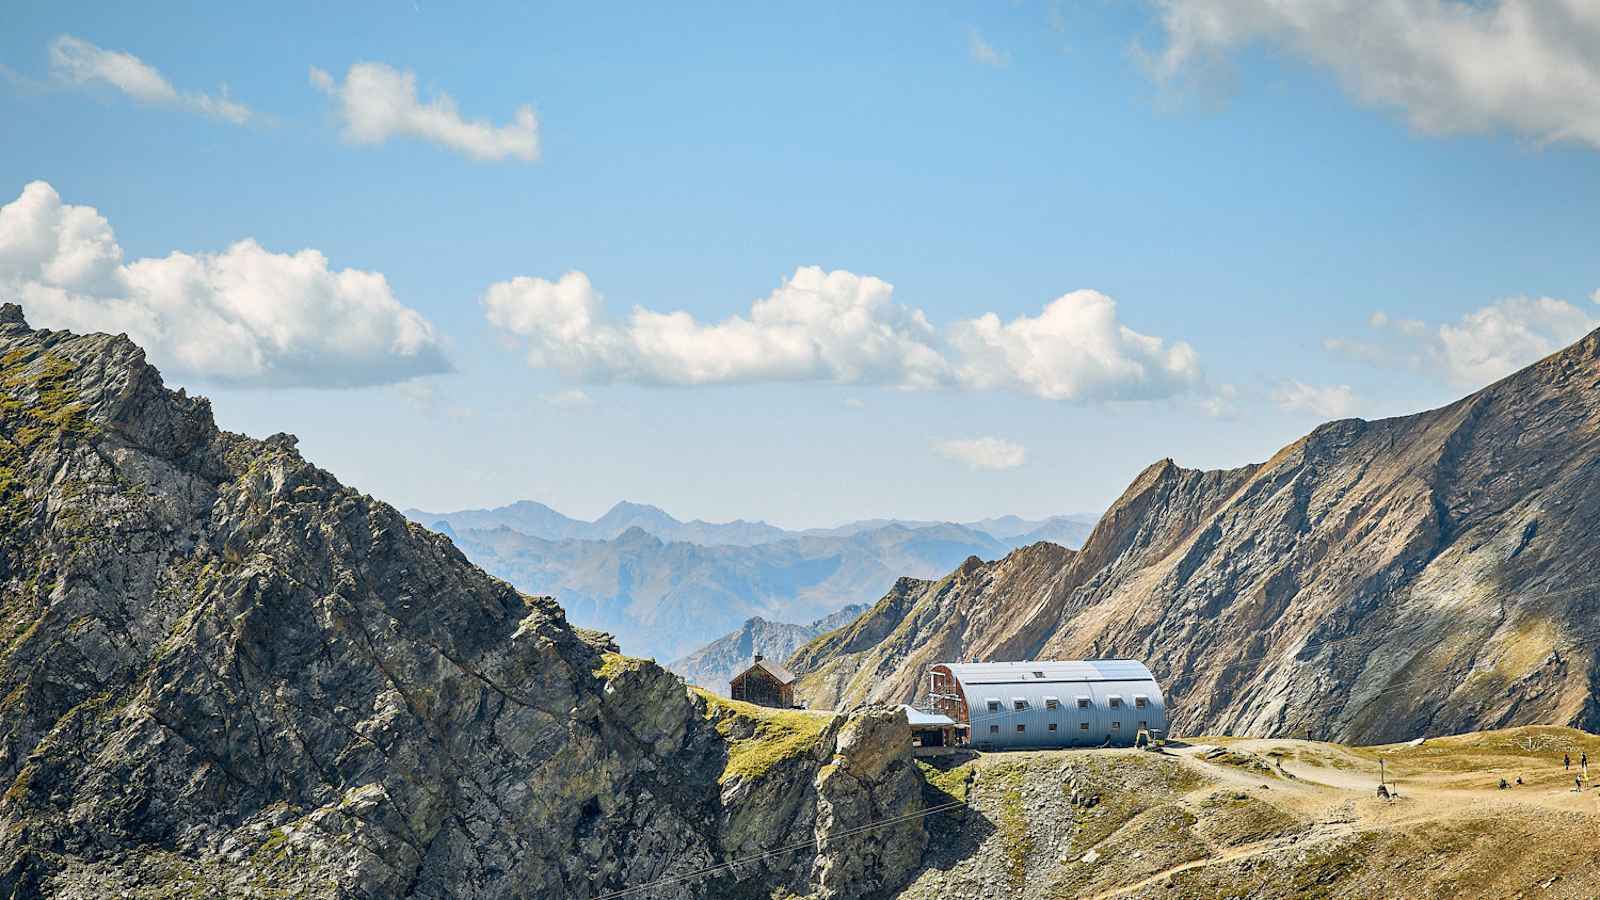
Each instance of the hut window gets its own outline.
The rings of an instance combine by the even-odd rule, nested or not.
[[[1111,721],[1111,730],[1116,731],[1120,730],[1120,721]]]
[[[1025,732],[1025,724],[1020,724],[1020,723],[1016,725],[1016,730],[1019,734]]]
[[[1148,701],[1147,697],[1142,695],[1135,695],[1135,702],[1136,708],[1141,709],[1146,708]]]
[[[1050,710],[1054,710],[1058,708],[1059,703],[1058,698],[1047,696],[1045,699],[1046,708]]]
[[[1027,701],[1023,698],[1013,698],[1014,708],[1016,710],[1023,710],[1027,708]]]
[[[1058,723],[1052,722],[1048,724],[1048,731],[1054,732],[1058,730]]]
[[[1079,696],[1077,699],[1078,708],[1082,709],[1086,709],[1090,707],[1090,697]]]
[[[1081,731],[1089,731],[1089,722],[1081,722],[1079,727]]]
[[[999,734],[999,726],[993,724],[989,726],[989,733],[994,734]]]
[[[1122,704],[1122,700],[1120,696],[1116,695],[1111,695],[1108,699],[1111,708],[1121,708]]]
[[[1000,702],[998,698],[988,698],[987,703],[988,709],[992,712],[996,712],[1000,710]]]

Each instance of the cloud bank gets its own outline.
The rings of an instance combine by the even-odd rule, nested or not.
[[[1000,471],[1019,467],[1026,462],[1027,452],[1023,446],[1001,438],[987,436],[969,439],[955,439],[936,442],[932,447],[939,456],[961,463],[974,470]]]
[[[48,182],[29,183],[17,199],[0,207],[0,297],[19,299],[34,325],[85,331],[124,331],[146,348],[154,362],[176,374],[216,383],[246,386],[348,387],[390,383],[450,369],[438,335],[425,317],[398,302],[382,274],[352,269],[332,270],[324,254],[309,249],[290,254],[271,253],[252,240],[241,240],[219,253],[182,253],[127,262],[108,222],[92,207],[65,204]]]
[[[1502,378],[1570,344],[1600,326],[1594,310],[1585,309],[1561,299],[1517,297],[1505,299],[1464,315],[1459,321],[1432,326],[1418,320],[1394,318],[1379,311],[1368,320],[1374,335],[1366,339],[1329,338],[1323,342],[1327,349],[1356,360],[1380,366],[1404,368],[1437,377],[1459,387],[1475,388]],[[1600,304],[1600,291],[1593,301]]]
[[[1586,0],[1502,0],[1477,3],[1441,0],[1155,0],[1167,37],[1166,46],[1148,60],[1156,78],[1168,83],[1248,45],[1265,42],[1336,74],[1348,92],[1364,103],[1399,109],[1418,132],[1440,135],[1508,130],[1543,141],[1576,141],[1600,148],[1600,5]]]
[[[229,98],[225,86],[217,97],[203,92],[181,92],[153,67],[129,53],[104,49],[79,38],[64,34],[51,43],[49,50],[51,72],[57,78],[73,85],[105,84],[140,102],[186,109],[236,124],[245,124],[254,115],[248,107]]]
[[[889,282],[845,271],[803,266],[746,314],[706,323],[683,311],[657,312],[638,305],[620,321],[607,316],[602,296],[583,272],[568,272],[556,281],[524,276],[491,285],[482,299],[489,324],[524,343],[532,367],[553,369],[578,382],[687,386],[715,384],[816,381],[920,389],[1004,390],[1058,400],[1082,402],[1159,399],[1189,393],[1203,383],[1197,356],[1186,343],[1140,334],[1119,323],[1115,302],[1098,292],[1079,290],[1053,300],[1036,316],[1019,316],[1006,322],[993,312],[937,330],[921,310],[896,303]]]
[[[518,108],[509,124],[495,125],[485,120],[467,120],[461,115],[453,98],[441,91],[425,104],[418,98],[415,74],[372,61],[350,65],[342,85],[327,71],[311,66],[309,76],[313,86],[334,99],[346,141],[357,144],[377,145],[396,137],[411,137],[439,145],[478,160],[538,160],[540,153],[539,123],[532,107],[525,105]]]
[[[1337,385],[1319,386],[1291,380],[1280,385],[1273,393],[1273,400],[1282,410],[1308,412],[1325,419],[1340,419],[1349,417],[1356,407],[1356,395],[1349,385]]]

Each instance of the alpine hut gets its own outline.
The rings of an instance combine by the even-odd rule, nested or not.
[[[730,687],[730,698],[768,707],[789,708],[794,707],[793,690],[794,675],[782,666],[755,654],[750,666],[731,680]]]
[[[1168,725],[1162,689],[1143,662],[1125,659],[936,664],[930,669],[928,708],[967,726],[970,744],[980,749],[1031,749],[1114,745],[1131,746],[1142,731],[1152,736],[1163,736]]]

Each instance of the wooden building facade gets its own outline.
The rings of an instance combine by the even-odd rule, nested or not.
[[[790,708],[794,706],[793,684],[796,677],[782,666],[765,659],[762,655],[757,654],[748,668],[733,678],[730,684],[730,695],[733,699],[769,707]]]

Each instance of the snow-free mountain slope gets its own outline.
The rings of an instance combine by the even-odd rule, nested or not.
[[[917,866],[923,845],[921,780],[910,760],[905,719],[883,710],[850,718],[754,708],[694,694],[656,665],[618,655],[598,635],[571,627],[553,600],[525,596],[468,563],[450,542],[304,461],[288,434],[257,440],[217,430],[208,401],[169,390],[127,337],[29,329],[16,305],[0,307],[0,794],[0,897],[586,898],[666,878],[651,897],[855,896],[892,889]],[[815,834],[819,844],[708,877],[676,878],[784,843]],[[888,820],[867,838],[835,842],[834,834]]]
[[[914,698],[921,668],[936,658],[1008,659],[1124,655],[1145,659],[1167,687],[1177,729],[1252,734],[1311,733],[1341,740],[1372,741],[1529,723],[1600,725],[1600,331],[1564,350],[1442,409],[1381,421],[1342,420],[1322,426],[1262,464],[1211,473],[1184,469],[1165,459],[1142,472],[1100,521],[1082,548],[1048,572],[974,561],[934,585],[899,585],[873,611],[870,633],[844,647],[805,647],[789,664],[802,677],[798,695],[820,702]]]

